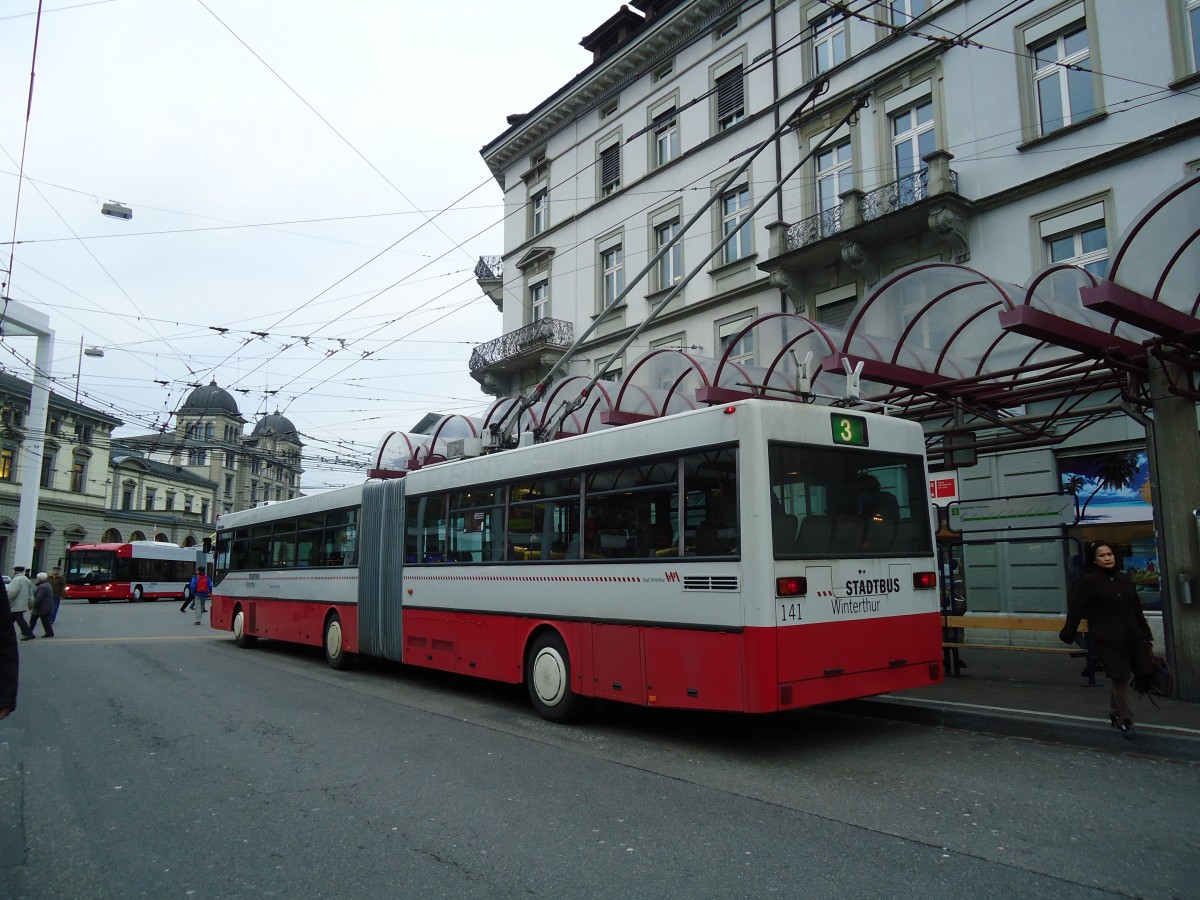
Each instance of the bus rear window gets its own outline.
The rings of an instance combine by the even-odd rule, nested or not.
[[[925,470],[921,457],[866,451],[773,443],[769,450],[773,540],[776,558],[814,558],[856,556],[913,556],[933,553]]]

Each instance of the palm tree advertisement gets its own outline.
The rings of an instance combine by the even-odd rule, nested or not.
[[[1064,458],[1060,460],[1062,490],[1077,497],[1079,508],[1078,524],[1091,525],[1120,522],[1142,522],[1152,520],[1152,501],[1147,454],[1142,450]]]

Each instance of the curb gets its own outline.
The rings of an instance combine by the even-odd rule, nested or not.
[[[1191,762],[1200,762],[1200,731],[1175,727],[1138,723],[1135,741],[1125,741],[1108,723],[1089,718],[1034,711],[882,696],[840,703],[830,709],[850,714],[941,727],[1058,743],[1113,753],[1125,753]]]

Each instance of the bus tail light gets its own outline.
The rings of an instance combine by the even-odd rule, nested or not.
[[[807,592],[807,579],[804,577],[780,577],[776,579],[776,586],[777,596],[783,597],[792,596],[804,596]]]
[[[937,577],[936,572],[929,571],[917,572],[913,574],[913,588],[917,590],[922,590],[935,589],[937,586]]]

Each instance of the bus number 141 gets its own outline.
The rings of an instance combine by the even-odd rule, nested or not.
[[[801,606],[797,603],[780,604],[780,623],[785,624],[789,622],[797,622],[802,620]]]

